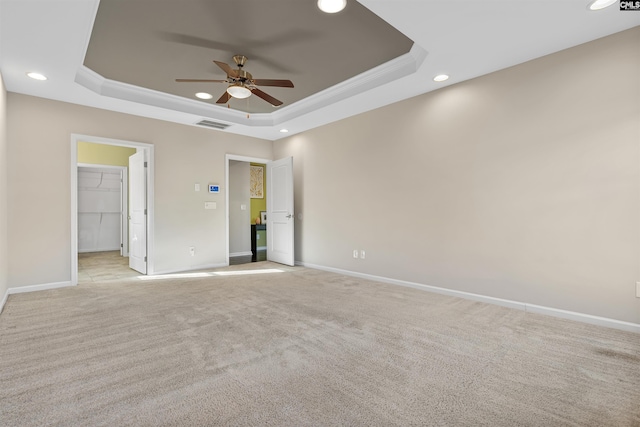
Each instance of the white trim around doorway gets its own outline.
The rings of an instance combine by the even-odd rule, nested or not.
[[[78,243],[77,226],[78,222],[77,213],[77,193],[78,169],[77,148],[80,141],[88,142],[107,145],[122,146],[145,151],[145,158],[148,163],[147,172],[147,275],[153,275],[155,271],[154,258],[154,171],[154,148],[153,144],[77,134],[71,134],[70,167],[70,188],[71,210],[70,214],[71,230],[71,249],[70,254],[71,276],[71,285],[74,286],[78,284]]]
[[[230,245],[229,214],[230,214],[229,209],[229,161],[237,161],[258,163],[265,164],[272,162],[274,160],[269,159],[250,157],[230,154],[226,154],[225,159],[225,192],[226,226],[226,265],[229,265],[230,258],[229,243]]]

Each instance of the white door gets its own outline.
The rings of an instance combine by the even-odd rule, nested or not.
[[[141,151],[129,157],[129,170],[130,180],[129,184],[130,192],[129,240],[129,267],[143,274],[147,274],[147,267],[146,218],[147,214],[146,207],[146,169],[145,164],[144,151]]]
[[[267,231],[269,235],[267,253],[267,260],[292,266],[294,265],[294,206],[293,183],[293,161],[292,156],[272,162],[267,163]]]
[[[121,252],[120,250],[121,256],[129,256],[128,222],[128,172],[126,168],[121,170]]]

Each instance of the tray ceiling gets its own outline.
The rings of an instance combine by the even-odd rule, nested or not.
[[[271,140],[275,140],[547,55],[640,25],[640,12],[620,11],[617,4],[597,12],[588,11],[589,0],[492,0],[488,1],[444,0],[348,0],[347,10],[335,15],[324,15],[315,8],[316,0],[0,0],[0,67],[7,91],[189,125],[205,122],[221,123],[222,131]],[[224,89],[224,84],[201,87],[174,83],[175,78],[225,78],[212,60],[232,63],[232,55],[240,53],[250,58],[246,68],[257,78],[291,79],[295,89],[269,88],[265,90],[286,103],[277,109],[258,99],[228,108],[213,104]],[[204,102],[193,97],[198,90],[212,93],[214,101]],[[37,71],[50,78],[45,82],[28,79],[26,72]],[[444,73],[452,77],[444,83],[433,82],[434,75]],[[282,128],[288,128],[289,134],[279,133]]]
[[[266,92],[289,105],[409,52],[412,41],[359,3],[351,1],[343,12],[327,15],[318,9],[315,1],[285,0],[272,1],[256,0],[212,1],[208,0],[166,1],[131,0],[127,1],[102,1],[99,6],[84,62],[85,66],[105,78],[194,100],[196,91],[213,94],[213,100],[207,101],[216,108],[227,108],[227,104],[215,105],[216,101],[228,85],[224,83],[176,83],[175,78],[212,79],[225,79],[225,74],[212,60],[225,62],[236,68],[231,56],[238,54],[248,56],[248,61],[244,69],[259,79],[288,79],[294,82],[295,88],[260,87]],[[255,96],[244,99],[230,99],[230,108],[252,113],[272,113],[275,107]]]

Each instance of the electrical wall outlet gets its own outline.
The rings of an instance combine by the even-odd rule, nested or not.
[[[353,258],[356,258],[357,260],[358,256],[358,250],[356,249],[357,250],[353,250]]]
[[[189,246],[189,251],[191,256],[195,256],[195,247],[191,246],[190,248]]]
[[[360,252],[360,259],[365,259],[365,252],[366,251],[362,250]]]

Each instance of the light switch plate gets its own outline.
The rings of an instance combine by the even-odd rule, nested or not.
[[[205,209],[216,209],[217,207],[217,203],[215,202],[205,202]]]
[[[194,190],[197,192],[201,191],[200,190],[200,184],[198,183],[196,183],[194,187]]]
[[[240,207],[242,211],[245,211],[247,208],[246,204],[241,204],[241,205]]]

